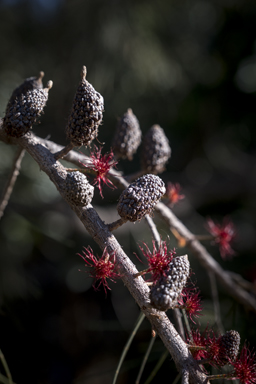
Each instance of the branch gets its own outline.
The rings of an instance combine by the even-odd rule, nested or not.
[[[144,314],[150,322],[153,328],[162,340],[172,357],[179,372],[188,370],[191,384],[204,384],[210,383],[198,364],[193,358],[186,345],[168,318],[165,313],[156,310],[148,306],[149,298],[149,289],[142,277],[134,278],[133,276],[138,272],[135,266],[124,252],[122,248],[114,236],[108,229],[107,225],[102,221],[90,203],[87,207],[79,207],[74,205],[70,206],[79,218],[91,236],[98,244],[103,251],[106,248],[109,254],[115,253],[117,262],[122,279]],[[39,165],[41,169],[47,174],[58,190],[63,198],[67,201],[65,191],[65,180],[67,176],[67,172],[60,162],[56,160],[53,154],[43,145],[43,141],[32,134],[26,135],[20,138],[8,138],[1,126],[0,121],[0,140],[13,144],[18,144],[24,148],[33,158]]]
[[[167,223],[171,229],[178,233],[181,239],[185,239],[184,242],[197,258],[204,268],[214,273],[222,285],[226,288],[228,293],[247,308],[256,312],[256,301],[252,295],[246,292],[245,287],[239,287],[233,280],[233,275],[229,272],[224,270],[213,258],[202,244],[198,241],[196,236],[191,233],[186,227],[173,213],[167,206],[160,202],[159,202],[155,209],[163,218]],[[71,150],[64,158],[64,160],[68,161],[78,166],[81,166],[81,162],[89,161],[89,157],[81,153]],[[123,189],[129,185],[126,180],[122,177],[121,173],[113,169],[110,169],[109,175],[112,181],[118,186]],[[63,147],[51,141],[35,137],[43,145],[52,152],[60,151]],[[10,144],[16,144],[18,140],[8,137],[1,129],[1,119],[0,121],[0,140]]]
[[[256,312],[256,299],[242,288],[235,284],[229,272],[226,272],[214,259],[209,253],[206,249],[196,238],[185,226],[173,213],[168,207],[163,204],[164,203],[159,202],[155,209],[163,218],[171,228],[178,232],[179,235],[185,239],[186,245],[196,257],[203,267],[210,271],[214,273],[220,282],[230,295],[247,308]]]
[[[22,160],[25,153],[25,149],[19,148],[15,157],[12,169],[8,180],[7,181],[5,188],[3,192],[3,196],[1,201],[0,204],[0,220],[3,215],[4,215],[4,211],[8,203],[14,187],[17,178],[19,174]]]

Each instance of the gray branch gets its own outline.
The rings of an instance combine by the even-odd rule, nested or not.
[[[196,238],[185,226],[173,213],[168,207],[163,204],[164,203],[159,202],[156,207],[156,210],[162,217],[167,223],[171,229],[175,229],[181,237],[185,238],[186,245],[191,251],[205,269],[214,273],[222,285],[231,296],[246,307],[251,310],[256,311],[256,299],[250,294],[242,288],[237,285],[232,279],[230,273],[223,270],[219,263],[217,263],[213,257],[209,253],[206,249]]]
[[[162,340],[172,357],[179,372],[188,371],[191,384],[205,384],[209,383],[207,377],[202,371],[199,365],[193,358],[186,345],[168,318],[165,313],[155,310],[148,305],[149,299],[149,289],[142,277],[134,278],[133,276],[138,272],[135,266],[124,252],[122,248],[114,236],[108,229],[107,225],[102,221],[90,203],[87,207],[70,206],[79,218],[90,235],[98,244],[103,251],[106,248],[109,253],[115,253],[117,262],[122,280],[141,309],[150,322],[153,328]],[[43,140],[31,134],[25,136],[20,138],[8,138],[1,126],[0,121],[0,140],[10,144],[18,144],[24,148],[32,157],[55,185],[57,189],[66,202],[65,183],[67,173],[63,165],[55,159],[54,154],[47,149]]]

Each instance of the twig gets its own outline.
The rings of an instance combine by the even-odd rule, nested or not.
[[[0,383],[5,384],[10,384],[10,382],[8,378],[2,374],[0,372]],[[15,384],[14,381],[13,384]]]
[[[4,369],[6,373],[7,379],[8,377],[8,382],[9,384],[13,384],[11,372],[10,371],[6,360],[3,353],[0,348],[0,359],[4,368]]]
[[[224,270],[222,268],[219,263],[215,260],[213,258],[206,249],[185,226],[173,213],[168,207],[163,204],[164,203],[159,202],[155,209],[162,217],[172,229],[174,228],[186,241],[186,245],[198,260],[204,268],[213,272],[223,286],[224,286],[228,293],[247,308],[256,312],[256,299],[250,294],[236,284],[234,282],[230,276],[230,274]]]
[[[246,280],[240,275],[236,273],[231,271],[227,271],[227,272],[234,281],[244,289],[250,292],[256,292],[256,285]]]
[[[128,221],[122,218],[121,218],[112,223],[108,224],[107,225],[109,231],[112,232],[114,230],[115,230],[121,226]]]
[[[154,222],[150,216],[148,215],[146,215],[145,218],[150,229],[153,237],[156,242],[157,248],[159,248],[161,244],[161,238],[156,226]]]
[[[224,328],[221,319],[220,305],[219,304],[218,293],[216,281],[214,273],[211,271],[209,270],[207,271],[209,276],[211,289],[213,302],[214,307],[214,311],[215,321],[218,329],[221,334],[224,334]]]
[[[193,340],[191,330],[187,315],[185,309],[182,309],[182,312],[184,320],[189,336],[191,343]]]
[[[213,258],[206,249],[174,214],[167,206],[160,202],[156,206],[155,210],[160,214],[170,227],[171,231],[176,230],[180,237],[185,239],[186,244],[197,258],[204,268],[212,270],[223,286],[227,289],[228,293],[246,307],[256,312],[256,299],[234,283],[229,273],[223,270],[219,264]],[[88,161],[89,157],[74,151],[70,151],[65,157],[66,160],[76,165],[80,166],[81,162]],[[128,184],[126,180],[122,177],[121,173],[113,169],[110,169],[109,175],[112,181],[121,188],[127,188]],[[51,141],[39,138],[33,135],[34,139],[39,141],[44,147],[48,148],[51,152],[55,152],[63,147]],[[17,139],[8,137],[1,128],[1,119],[0,121],[0,140],[9,144],[17,144]]]
[[[223,379],[231,379],[232,377],[233,376],[229,373],[227,374],[222,374],[212,375],[208,376],[209,381],[210,380]]]
[[[133,339],[137,332],[141,324],[145,317],[146,316],[142,313],[140,313],[135,326],[124,348],[119,361],[115,374],[112,384],[115,384],[122,364],[128,351]]]
[[[17,178],[19,174],[22,160],[25,153],[25,151],[21,146],[18,150],[14,160],[12,169],[4,190],[0,205],[0,220],[3,215],[4,215],[4,211],[8,203],[14,187]]]
[[[185,339],[185,334],[183,324],[181,318],[182,320],[182,317],[179,309],[178,308],[174,308],[172,313],[173,313],[175,325],[177,330],[183,339],[184,341]]]
[[[57,160],[66,156],[74,147],[74,146],[71,142],[68,144],[62,149],[54,154],[55,159]]]
[[[167,350],[161,355],[161,356],[153,370],[148,378],[145,383],[145,384],[149,384],[153,379],[161,367],[168,356],[169,354]],[[180,378],[180,375],[179,376]]]
[[[87,207],[70,206],[83,224],[91,236],[98,244],[103,251],[106,248],[109,254],[115,253],[117,262],[122,280],[127,287],[141,309],[141,310],[151,323],[152,327],[157,333],[170,353],[175,363],[177,368],[180,373],[185,366],[189,370],[191,384],[206,384],[208,381],[206,376],[202,371],[199,366],[190,353],[185,343],[175,329],[166,314],[152,308],[147,305],[149,298],[149,288],[141,277],[134,279],[133,275],[138,272],[135,266],[124,252],[122,248],[116,239],[98,215],[90,203]],[[8,137],[1,127],[0,122],[0,140],[9,143],[18,144],[28,151],[33,158],[39,165],[42,171],[46,173],[54,184],[63,198],[68,204],[68,199],[66,195],[66,181],[67,173],[61,163],[55,160],[54,155],[42,144],[41,139],[36,137],[32,134],[17,139]]]
[[[156,339],[156,336],[152,336],[143,360],[137,377],[135,383],[135,384],[139,384],[141,377],[145,367],[147,361],[150,353],[152,349],[154,343]]]

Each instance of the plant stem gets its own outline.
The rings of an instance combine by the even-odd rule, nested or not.
[[[145,317],[145,316],[141,311],[140,314],[138,318],[134,328],[124,348],[118,364],[115,374],[112,384],[115,384],[121,367],[127,353],[134,337],[135,337],[136,333],[139,328]]]
[[[0,220],[3,215],[5,209],[8,204],[11,195],[17,178],[19,174],[22,160],[25,153],[25,150],[20,147],[15,157],[12,169],[8,180],[7,181],[0,204]]]
[[[135,382],[135,384],[139,384],[141,377],[147,361],[152,348],[154,343],[156,339],[156,336],[153,337],[152,336],[149,344],[145,355],[138,374],[137,378]]]
[[[4,368],[4,369],[6,373],[7,379],[8,377],[8,382],[9,384],[13,384],[11,373],[10,371],[7,363],[3,353],[2,352],[0,348],[0,359]]]

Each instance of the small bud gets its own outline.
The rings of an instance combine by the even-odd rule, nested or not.
[[[151,174],[147,174],[139,178],[123,191],[120,197],[118,202],[117,209],[119,214],[124,220],[128,220],[134,222],[143,218],[147,214],[151,213],[151,212],[160,199],[165,193],[165,186],[163,181],[157,176]]]
[[[133,159],[133,156],[141,142],[141,132],[139,122],[135,115],[133,113],[132,109],[129,108],[127,111],[119,121],[117,125],[116,131],[113,140],[112,145],[113,151],[115,154],[116,158],[121,158],[131,160]]]
[[[189,273],[190,266],[187,255],[184,256],[176,257],[169,263],[169,268],[165,275],[162,276],[151,289],[150,296],[151,303],[153,307],[161,311],[165,311],[174,306],[177,302],[178,298],[186,284]]]
[[[103,98],[86,79],[86,67],[83,65],[81,76],[81,80],[75,95],[71,112],[66,129],[66,134],[68,138],[74,146],[87,146],[98,136],[98,128],[102,120],[103,115],[104,103]]]
[[[79,206],[86,206],[91,203],[94,193],[94,187],[90,185],[88,181],[86,176],[80,172],[71,172],[67,174],[65,189],[65,193],[66,197],[69,202],[70,203]]]
[[[165,134],[163,129],[158,125],[153,125],[147,133],[144,138],[142,144],[141,167],[146,172],[151,172],[155,174],[161,173],[165,170],[165,166],[171,155],[171,149],[169,145],[169,142]]]

